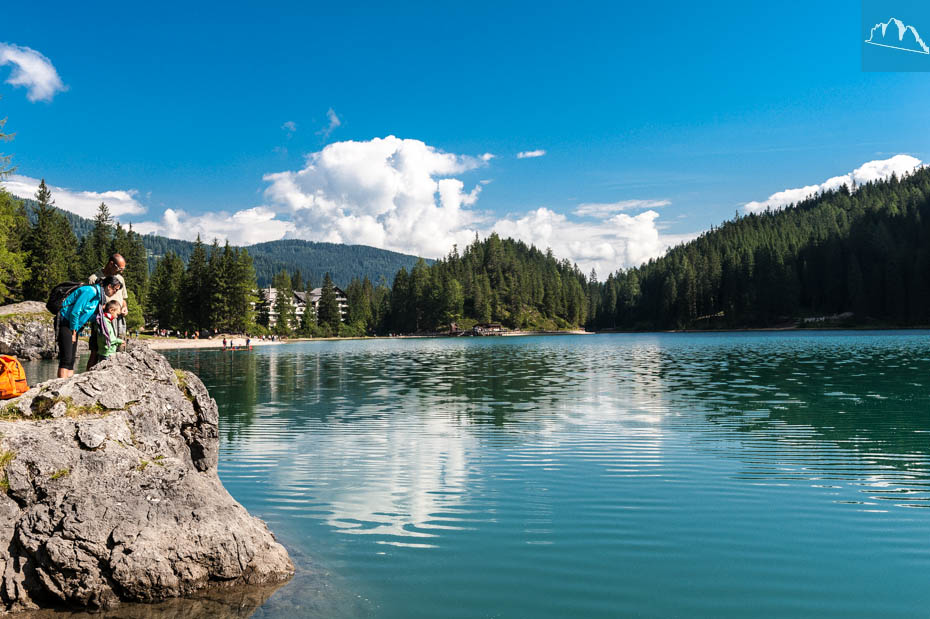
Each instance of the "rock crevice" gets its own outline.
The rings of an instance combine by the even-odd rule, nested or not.
[[[176,372],[162,356],[142,347],[115,356],[86,373],[37,385],[21,397],[0,404],[0,464],[2,471],[0,508],[0,609],[11,611],[56,606],[75,608],[107,608],[122,601],[147,602],[191,594],[207,586],[282,582],[294,573],[288,554],[260,520],[253,517],[225,491],[217,475],[219,410],[200,380],[190,372]]]

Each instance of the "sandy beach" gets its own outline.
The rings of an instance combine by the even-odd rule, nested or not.
[[[142,340],[153,350],[208,348],[214,348],[218,349],[222,348],[222,337],[210,339],[195,339],[165,338],[160,337]],[[272,342],[267,340],[263,341],[254,339],[251,340],[251,346],[255,347],[260,346],[268,346],[282,344],[294,341],[294,340]],[[232,339],[233,344],[239,346],[245,346],[245,338],[237,337]]]

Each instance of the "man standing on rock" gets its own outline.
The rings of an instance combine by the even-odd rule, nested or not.
[[[115,277],[121,284],[120,289],[112,296],[106,297],[104,304],[115,299],[120,305],[120,312],[116,322],[117,328],[117,337],[125,340],[126,326],[125,317],[128,312],[128,295],[124,278],[121,274],[126,267],[126,261],[120,253],[114,253],[104,267],[89,277],[88,284],[95,284],[107,277]],[[92,328],[89,344],[90,354],[86,369],[90,369],[98,360],[97,349],[98,329]]]
[[[104,298],[113,298],[122,286],[114,276],[109,276],[102,279],[99,285],[83,285],[75,289],[64,300],[56,320],[56,337],[59,350],[59,361],[58,378],[68,378],[74,375],[74,365],[77,354],[78,333],[99,311]]]

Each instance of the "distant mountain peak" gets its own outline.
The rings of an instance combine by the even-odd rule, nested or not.
[[[879,22],[872,27],[869,38],[864,43],[906,51],[930,55],[930,47],[924,42],[915,28],[892,16],[887,22]]]

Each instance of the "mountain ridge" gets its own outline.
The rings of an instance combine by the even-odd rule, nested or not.
[[[292,273],[299,269],[304,280],[317,286],[322,283],[325,273],[330,273],[336,285],[344,288],[355,278],[362,279],[367,276],[375,285],[382,277],[389,286],[397,272],[403,267],[410,271],[420,258],[415,256],[369,246],[308,241],[300,239],[282,239],[238,247],[248,250],[253,259],[257,281],[260,286],[269,286],[275,273],[283,269]],[[139,234],[147,253],[150,273],[154,268],[156,261],[171,250],[186,262],[193,250],[194,242],[151,234]],[[55,206],[69,222],[79,241],[94,228],[94,221]],[[34,199],[17,197],[25,205],[30,221],[34,221],[34,213],[38,203]],[[210,245],[213,239],[203,239],[204,244]],[[433,264],[433,259],[423,259],[429,264]]]

